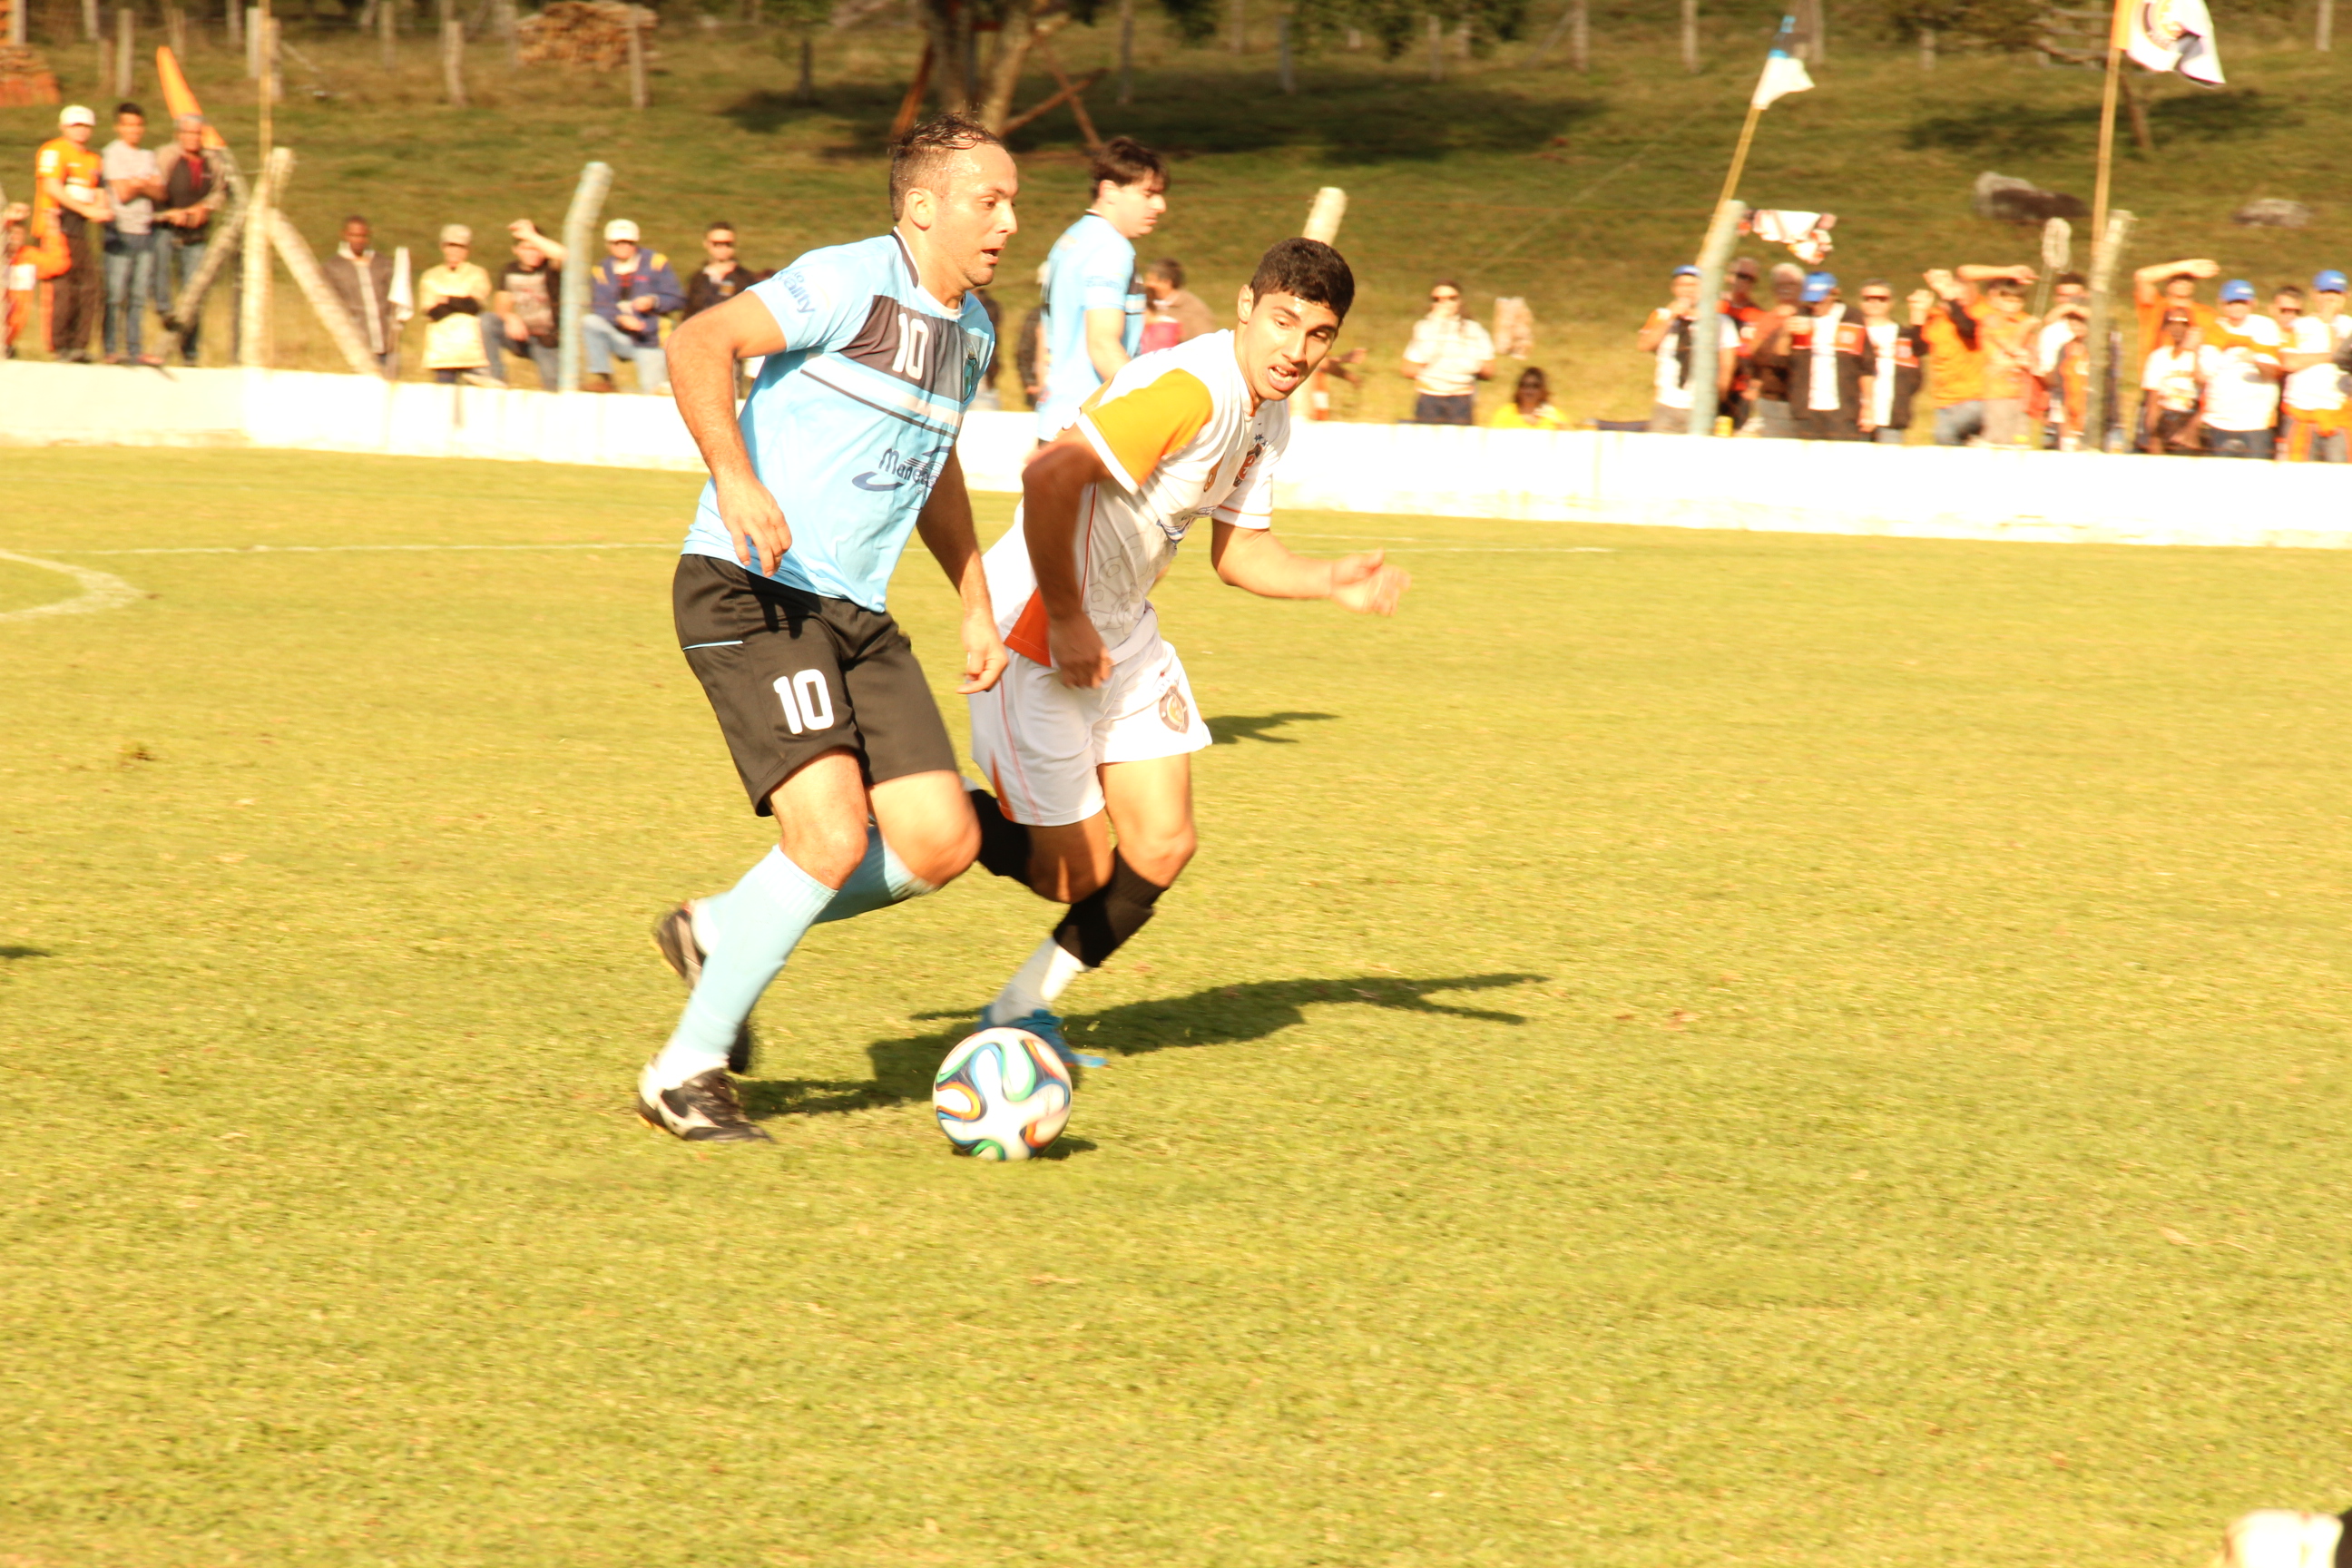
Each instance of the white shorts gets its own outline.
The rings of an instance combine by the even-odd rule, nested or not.
[[[995,689],[970,696],[973,759],[1013,821],[1031,826],[1063,826],[1082,821],[1105,810],[1098,765],[1191,753],[1212,743],[1175,649],[1156,636],[1139,651],[1115,664],[1108,680],[1098,689],[1078,689],[1063,686],[1053,670],[1015,653]]]

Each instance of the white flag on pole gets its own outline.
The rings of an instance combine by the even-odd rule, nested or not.
[[[2152,71],[2178,71],[2185,77],[2210,85],[2221,85],[2225,79],[2214,46],[2212,22],[2204,0],[2130,0],[2126,8],[2126,53],[2137,63]]]
[[[1814,86],[1801,60],[1790,52],[1795,42],[1796,26],[1793,16],[1785,16],[1753,96],[1750,106],[1760,110],[1789,93],[1809,89]]]

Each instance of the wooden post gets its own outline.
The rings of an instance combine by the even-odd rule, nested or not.
[[[1246,23],[1245,0],[1231,0],[1232,5],[1231,15],[1232,29],[1230,40],[1231,52],[1236,55],[1244,54],[1246,47]]]
[[[173,338],[170,348],[174,355],[184,354],[185,342],[200,321],[205,298],[233,254],[241,254],[241,241],[249,205],[249,193],[247,201],[237,204],[219,221],[196,274],[184,286],[172,306],[172,313],[166,324]]]
[[[2130,212],[2119,210],[2112,215],[2103,231],[2095,231],[2093,260],[2089,280],[2088,356],[2084,429],[2085,451],[2105,452],[2107,433],[2119,411],[2109,407],[2107,395],[2110,382],[2117,380],[2113,344],[2111,297],[2116,271],[2134,219]]]
[[[129,5],[118,7],[115,47],[113,95],[120,100],[129,100],[132,94],[135,60],[135,14]]]
[[[283,101],[282,47],[282,23],[273,15],[265,15],[266,37],[262,58],[264,68],[262,81],[264,101],[270,106]]]
[[[634,110],[644,110],[648,105],[648,93],[642,27],[633,10],[626,30],[631,101]]]
[[[271,217],[283,187],[290,174],[294,155],[291,149],[281,147],[270,151],[261,175],[251,188],[241,240],[243,266],[238,363],[245,368],[269,368],[270,251]]]
[[[1278,78],[1280,89],[1286,96],[1296,92],[1292,49],[1292,17],[1286,12],[1277,20],[1278,55]]]
[[[333,294],[306,241],[281,211],[273,209],[269,216],[271,242],[304,296],[356,374],[381,378],[385,374],[340,300]]]
[[[8,41],[14,45],[22,46],[27,43],[27,26],[26,15],[30,0],[12,0],[8,15]]]
[[[1572,68],[1581,74],[1590,72],[1590,10],[1589,0],[1570,0],[1570,61]]]
[[[102,37],[99,0],[82,0],[82,17],[85,40],[97,41]]]
[[[1918,35],[1918,59],[1920,68],[1924,71],[1933,71],[1937,67],[1937,36],[1934,28],[1921,28]]]
[[[1735,153],[1718,203],[1729,203],[1736,193],[1738,184],[1744,168],[1762,110],[1761,106],[1751,101],[1735,150]]]
[[[101,95],[114,77],[112,41],[101,33],[94,44],[96,81]]]
[[[1346,213],[1347,198],[1344,189],[1337,187],[1323,187],[1318,189],[1301,233],[1301,237],[1333,245]]]
[[[559,309],[559,362],[557,391],[577,393],[582,383],[583,331],[590,298],[592,242],[596,223],[614,174],[607,163],[593,162],[584,166],[564,222],[562,238],[567,249],[567,260],[562,273]]]
[[[380,40],[380,62],[383,69],[389,72],[397,68],[396,31],[397,24],[397,0],[378,0],[377,23]]]
[[[511,69],[521,64],[517,0],[495,0],[494,23],[498,36],[503,42],[506,65]]]
[[[243,22],[244,10],[242,0],[224,0],[225,32],[228,47],[242,51],[246,47]]]
[[[2317,0],[2315,30],[2315,49],[2319,52],[2330,52],[2332,48],[2332,27],[2333,0]]]
[[[1686,72],[1696,74],[1700,70],[1697,0],[1681,0],[1680,23],[1682,60]]]
[[[1119,83],[1117,102],[1125,107],[1132,102],[1132,71],[1134,21],[1134,0],[1120,0],[1119,19]]]
[[[1444,80],[1443,26],[1441,20],[1433,12],[1425,17],[1425,25],[1428,57],[1428,79],[1433,83]]]
[[[463,23],[452,16],[441,22],[441,58],[446,100],[453,108],[463,109],[469,107],[464,77],[465,32]]]
[[[165,8],[164,18],[167,40],[176,60],[184,64],[189,53],[185,10],[176,5]]]
[[[1700,272],[1696,310],[1692,324],[1689,387],[1693,397],[1686,434],[1696,437],[1712,435],[1719,404],[1717,384],[1722,327],[1726,321],[1720,307],[1724,274],[1738,237],[1738,224],[1748,209],[1734,199],[1720,202],[1706,236],[1698,263]]]
[[[261,25],[262,11],[259,6],[245,7],[245,47],[247,79],[257,79],[261,73],[260,57],[264,43],[264,30]]]
[[[2105,237],[2116,113],[2122,74],[2122,50],[2127,5],[2132,0],[2116,0],[2105,56],[2105,73],[2096,159],[2091,234],[2095,247]]]

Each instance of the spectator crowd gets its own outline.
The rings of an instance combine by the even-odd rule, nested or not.
[[[1654,309],[1636,334],[1636,350],[1653,360],[1651,431],[1686,432],[1696,402],[1707,397],[1717,431],[1770,437],[1905,443],[1923,395],[1935,445],[2076,449],[2084,441],[2092,356],[2087,282],[2078,272],[2058,274],[2040,315],[2028,303],[2040,279],[2034,268],[1973,265],[1927,270],[1896,307],[1896,286],[1874,277],[1860,284],[1851,310],[1837,276],[1783,263],[1769,273],[1747,258],[1734,264],[1717,308],[1723,321],[1713,366],[1693,367],[1699,305],[1699,269],[1675,268],[1664,303]],[[2347,275],[2333,268],[2273,291],[2268,315],[2257,310],[2258,289],[2245,279],[2222,281],[2210,306],[2199,298],[2200,286],[2221,273],[2212,259],[2190,258],[2142,267],[2132,279],[2141,400],[2136,411],[2116,395],[2126,356],[2123,331],[2112,331],[2105,448],[2245,458],[2345,462],[2352,416],[2352,316],[2346,315]]]
[[[1650,431],[1686,432],[1701,398],[1718,434],[1904,444],[1919,418],[1935,445],[2074,448],[2084,443],[2091,360],[2087,289],[2080,273],[2060,273],[2045,289],[2032,267],[1978,265],[1928,270],[1908,289],[1873,277],[1848,292],[1834,273],[1740,258],[1727,273],[1713,364],[1694,366],[1700,279],[1696,267],[1676,267],[1634,341],[1650,363]],[[37,153],[33,201],[0,212],[1,342],[38,342],[58,361],[161,365],[164,348],[194,365],[201,350],[200,309],[179,320],[199,277],[236,272],[235,258],[208,257],[232,182],[217,140],[200,115],[179,116],[164,146],[149,148],[144,110],[127,100],[114,109],[111,139],[96,149],[97,114],[72,104]],[[2342,270],[2272,290],[2266,314],[2250,280],[2222,280],[2209,305],[2200,292],[2221,269],[2208,258],[2143,267],[2132,280],[2140,401],[2134,410],[2116,395],[2126,360],[2120,331],[2113,337],[2105,446],[2157,453],[2345,463],[2352,454],[2352,323]],[[408,323],[421,317],[420,368],[437,382],[480,385],[556,384],[565,246],[524,217],[507,224],[508,255],[490,270],[463,223],[438,230],[438,260],[412,279],[405,248],[385,254],[365,216],[350,216],[320,268],[328,294],[383,374],[401,374]],[[1039,268],[1040,302],[1016,330],[1008,357],[1031,407],[1074,402],[1134,355],[1187,342],[1218,324],[1172,258],[1139,264],[1133,247],[1167,209],[1167,164],[1154,151],[1116,137],[1094,159],[1094,202]],[[732,224],[706,225],[701,262],[683,276],[630,218],[608,221],[590,271],[581,346],[588,391],[616,392],[622,363],[635,393],[667,393],[665,328],[716,306],[768,276],[741,260]],[[1413,423],[1469,426],[1498,359],[1495,337],[1468,313],[1459,281],[1439,278],[1395,365],[1413,384]],[[1485,422],[1496,428],[1561,429],[1545,371],[1528,365]],[[1308,385],[1305,416],[1329,418],[1333,382],[1360,386],[1363,349],[1328,359]]]

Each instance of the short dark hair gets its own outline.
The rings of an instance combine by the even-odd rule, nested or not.
[[[2057,275],[2053,281],[2054,286],[2074,286],[2088,289],[2088,279],[2081,271],[2066,270]]]
[[[1185,273],[1181,264],[1173,258],[1160,258],[1150,263],[1146,268],[1147,274],[1163,279],[1173,288],[1182,289],[1185,284]]]
[[[1351,269],[1342,256],[1328,244],[1302,237],[1282,239],[1263,255],[1248,284],[1254,299],[1262,300],[1271,293],[1287,293],[1306,302],[1323,304],[1343,321],[1351,306],[1356,288]]]
[[[354,214],[351,214],[343,217],[339,227],[347,227],[353,224],[358,224],[372,228],[372,225],[364,216]]]
[[[1540,395],[1549,396],[1549,383],[1547,374],[1538,367],[1530,365],[1524,369],[1514,386],[1525,385],[1531,377],[1534,381]]]
[[[2304,289],[2299,286],[2290,283],[2281,286],[2273,290],[2273,299],[2290,296],[2300,301],[2305,298]]]
[[[114,111],[114,117],[119,119],[127,115],[138,117],[143,121],[147,118],[146,112],[141,105],[133,101],[126,100],[118,104]]]
[[[1115,136],[1094,151],[1089,162],[1089,200],[1099,195],[1099,185],[1106,181],[1124,187],[1151,178],[1164,190],[1170,182],[1166,163],[1160,153],[1126,136]]]
[[[1453,289],[1458,295],[1463,292],[1461,286],[1457,279],[1450,277],[1442,277],[1433,281],[1430,286],[1433,289],[1440,288]]]
[[[738,232],[736,225],[723,220],[715,220],[707,224],[704,232],[705,236],[722,230],[733,233]]]
[[[978,121],[960,113],[941,113],[917,125],[890,147],[889,198],[893,220],[901,215],[907,193],[937,177],[951,154],[984,146],[1003,146],[1000,139]]]
[[[2016,282],[2004,279],[1992,281],[1986,286],[1986,292],[1990,296],[2003,298],[2022,298],[2023,290]]]

